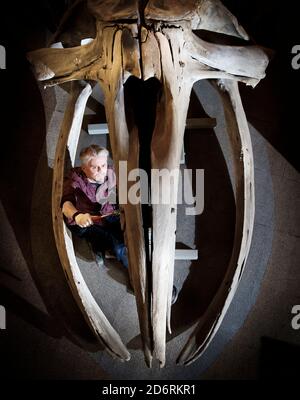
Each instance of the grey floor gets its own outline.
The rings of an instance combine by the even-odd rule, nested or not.
[[[186,137],[186,167],[193,166],[205,169],[205,176],[208,182],[204,215],[196,218],[185,216],[183,205],[178,208],[177,244],[199,249],[199,259],[195,262],[175,262],[175,282],[180,291],[178,301],[173,307],[173,335],[168,339],[166,368],[159,370],[156,365],[151,369],[146,368],[141,347],[134,296],[127,291],[127,274],[116,260],[107,262],[107,269],[98,266],[88,246],[84,243],[75,241],[76,254],[82,272],[95,298],[130,350],[132,357],[128,363],[121,363],[110,358],[95,342],[73,300],[61,268],[54,242],[51,223],[51,181],[56,142],[68,94],[61,87],[42,92],[46,115],[47,133],[35,173],[28,236],[20,236],[7,207],[0,206],[4,244],[1,254],[2,287],[7,311],[7,329],[0,332],[8,363],[7,373],[11,378],[14,373],[24,377],[70,379],[253,379],[259,377],[262,338],[267,337],[300,346],[300,332],[291,328],[292,306],[300,303],[299,290],[300,275],[299,268],[299,175],[279,153],[250,125],[255,162],[256,215],[253,240],[247,264],[240,286],[218,333],[203,357],[188,367],[177,367],[175,360],[202,312],[203,304],[208,304],[224,271],[232,242],[233,212],[234,201],[230,183],[233,178],[230,162],[230,153],[224,132],[223,112],[215,92],[207,83],[200,83],[196,89],[206,113],[218,121],[215,134],[208,133],[198,137]],[[82,131],[80,144],[85,145],[94,142],[95,138]],[[227,162],[228,173],[223,169]]]

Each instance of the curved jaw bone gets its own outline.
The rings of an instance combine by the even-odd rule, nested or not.
[[[54,167],[52,191],[52,214],[55,239],[59,256],[65,273],[76,301],[94,334],[104,346],[110,355],[123,361],[128,361],[130,358],[130,354],[116,331],[107,319],[92,295],[82,275],[75,255],[71,237],[65,226],[60,206],[62,194],[66,148],[68,148],[72,165],[74,165],[77,144],[79,136],[86,103],[92,91],[90,84],[86,84],[82,88],[78,82],[74,82],[71,89],[70,98],[64,116],[57,145]]]
[[[184,365],[189,365],[203,354],[215,335],[223,320],[239,284],[245,267],[250,248],[253,230],[255,210],[254,171],[254,165],[251,138],[247,121],[243,108],[240,96],[237,82],[228,80],[218,81],[217,88],[221,95],[224,108],[227,128],[227,132],[231,144],[235,171],[236,215],[236,222],[233,251],[226,274],[212,302],[202,317],[178,358],[178,363]]]
[[[227,297],[228,287],[222,286],[213,306],[209,309],[205,324],[197,328],[180,357],[180,363],[188,363],[197,358],[214,336],[235,291],[246,261],[251,239],[254,215],[254,188],[251,143],[246,120],[238,94],[237,80],[255,86],[264,75],[268,62],[267,56],[257,46],[237,47],[218,45],[205,42],[193,34],[192,27],[210,29],[219,32],[246,38],[246,34],[229,11],[224,8],[220,2],[211,0],[181,2],[148,1],[147,7],[138,7],[138,1],[128,1],[131,18],[138,18],[137,22],[126,22],[120,8],[121,2],[115,2],[116,12],[123,16],[121,21],[110,20],[100,21],[100,16],[111,1],[88,1],[90,11],[98,18],[96,39],[85,45],[67,49],[42,49],[29,54],[29,58],[37,68],[42,65],[42,73],[38,77],[45,82],[46,86],[72,80],[87,79],[99,82],[104,92],[106,113],[114,162],[116,167],[119,190],[133,170],[140,168],[141,157],[145,155],[142,129],[134,123],[129,124],[126,118],[124,86],[129,77],[133,76],[144,81],[154,77],[161,82],[161,92],[157,99],[154,127],[148,149],[150,170],[167,170],[170,174],[179,169],[179,164],[190,94],[194,83],[201,79],[222,80],[229,93],[236,116],[232,128],[238,128],[240,140],[239,156],[242,150],[243,162],[237,162],[238,183],[236,240],[226,282],[230,283],[231,295]],[[178,177],[174,174],[173,179],[163,186],[158,176],[149,190],[150,223],[146,222],[143,204],[128,201],[127,191],[123,198],[120,192],[120,203],[126,243],[129,253],[130,276],[135,292],[146,363],[151,366],[153,358],[158,359],[161,367],[165,364],[166,326],[170,330],[171,300],[174,264]],[[157,188],[169,191],[170,199],[166,205],[157,200]],[[171,7],[174,18],[168,18],[167,8]],[[151,228],[151,245],[146,231]],[[122,175],[124,162],[127,168],[126,175]],[[210,15],[218,15],[212,21]],[[128,182],[129,192],[133,184]]]

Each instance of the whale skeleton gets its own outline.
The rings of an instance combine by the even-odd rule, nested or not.
[[[237,288],[245,266],[251,243],[255,212],[254,171],[251,138],[238,87],[239,81],[254,87],[264,77],[269,58],[261,48],[247,44],[248,36],[237,20],[219,0],[207,0],[169,1],[155,0],[143,1],[79,0],[68,10],[52,40],[52,47],[39,49],[28,53],[28,59],[33,64],[37,78],[47,87],[72,81],[73,89],[62,127],[56,155],[53,186],[53,221],[57,246],[62,264],[74,294],[91,328],[110,353],[122,360],[128,360],[130,356],[125,346],[92,297],[80,273],[68,234],[64,225],[59,205],[61,199],[64,152],[67,147],[75,149],[86,102],[91,92],[91,83],[98,82],[104,94],[106,115],[113,158],[119,183],[119,161],[127,161],[128,172],[140,167],[141,158],[148,157],[150,169],[174,171],[179,168],[181,152],[191,91],[195,82],[206,78],[216,84],[223,100],[229,137],[232,145],[235,171],[236,224],[233,251],[226,275],[206,313],[202,316],[178,358],[179,364],[189,364],[201,356],[217,332]],[[150,367],[156,358],[162,368],[165,364],[166,342],[166,330],[171,331],[170,321],[174,263],[176,225],[178,178],[169,182],[168,189],[172,196],[168,204],[151,204],[151,198],[156,195],[150,191],[150,219],[146,217],[142,204],[120,203],[122,224],[128,249],[130,279],[134,288],[146,364]],[[143,127],[135,122],[128,123],[126,116],[126,83],[132,77],[146,83],[151,78],[161,86],[154,99],[156,106],[153,115],[153,131],[146,150],[143,141]],[[194,31],[203,30],[238,38],[242,44],[237,46],[217,44],[203,40]],[[148,234],[149,228],[151,232],[151,243]]]

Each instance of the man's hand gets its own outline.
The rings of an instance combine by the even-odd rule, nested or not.
[[[82,228],[84,228],[93,225],[93,222],[90,214],[88,213],[79,213],[75,218],[75,223]]]

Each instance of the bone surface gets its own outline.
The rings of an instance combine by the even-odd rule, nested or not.
[[[124,361],[131,359],[128,351],[122,342],[118,334],[113,328],[105,316],[92,296],[82,276],[75,257],[71,236],[64,223],[60,207],[63,183],[65,154],[69,146],[71,162],[74,163],[76,145],[80,131],[82,119],[86,102],[91,92],[91,88],[89,84],[82,88],[77,84],[71,92],[70,100],[65,113],[57,146],[54,168],[52,196],[52,213],[55,238],[59,255],[66,275],[75,298],[83,314],[95,335],[103,343],[107,350],[113,357],[118,358]]]
[[[188,364],[201,356],[213,338],[224,317],[233,297],[243,273],[246,263],[250,247],[254,222],[255,205],[254,182],[254,166],[251,140],[248,126],[239,93],[237,83],[230,81],[219,82],[221,89],[227,121],[227,130],[230,140],[234,157],[236,181],[235,187],[236,195],[236,224],[234,245],[232,255],[226,275],[214,299],[181,353],[178,360],[180,364]]]

